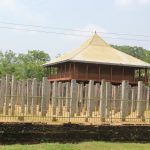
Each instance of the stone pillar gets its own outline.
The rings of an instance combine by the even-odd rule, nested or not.
[[[122,91],[121,104],[121,108],[120,112],[121,114],[121,120],[124,121],[125,121],[127,115],[127,111],[128,97],[128,82],[124,80],[122,82]]]
[[[79,110],[78,108],[79,112],[79,116],[81,114],[83,106],[83,84],[80,84],[79,98]]]
[[[131,101],[131,113],[134,112],[135,112],[136,108],[136,96],[137,92],[136,91],[136,87],[134,87],[130,90],[132,90]]]
[[[111,86],[110,82],[106,82],[106,107],[105,112],[106,110],[105,115],[106,113],[106,117],[107,119],[110,115],[111,105],[110,107],[111,103]]]
[[[0,95],[0,114],[4,113],[3,112],[3,110],[5,99],[5,92],[6,88],[5,90],[6,86],[6,82],[4,77],[1,78],[1,82]]]
[[[105,121],[106,111],[106,84],[105,80],[101,80],[100,96],[100,118],[103,123]]]
[[[144,86],[142,81],[138,81],[138,87],[137,100],[137,117],[139,118],[143,118],[144,116],[144,110],[143,107],[144,109],[143,103],[144,105],[143,101],[144,103],[143,98],[143,88]]]
[[[58,82],[58,115],[61,116],[62,116],[63,111],[62,106],[63,104],[62,93],[63,95],[62,90],[62,83],[60,82]]]
[[[32,98],[31,111],[32,115],[36,115],[37,111],[36,113],[37,109],[37,81],[35,77],[32,82]]]
[[[66,95],[65,93],[66,97],[66,104],[65,102],[66,106],[66,110],[69,111],[70,109],[69,110],[70,104],[70,100],[71,102],[70,97],[70,83],[68,81],[66,84]]]
[[[74,115],[76,112],[76,108],[77,94],[77,85],[76,80],[71,80],[71,85],[70,94],[71,98],[70,105],[70,117],[74,117]]]
[[[8,115],[9,106],[10,98],[10,76],[8,75],[6,75],[6,82],[5,95],[5,104],[4,115]]]
[[[16,98],[17,98],[16,95],[16,80],[14,76],[12,76],[11,89],[11,114],[13,117],[15,112],[15,108]],[[17,115],[18,115],[18,114],[17,113]]]
[[[147,87],[147,91],[146,100],[146,110],[150,110],[150,87]]]
[[[31,113],[31,109],[32,97],[32,91],[31,93],[32,89],[32,81],[31,80],[27,80],[27,114],[30,114]]]
[[[41,107],[41,116],[46,116],[47,110],[47,88],[48,82],[46,77],[43,77],[42,84],[42,94]]]
[[[88,91],[88,95],[87,108],[87,117],[91,117],[94,110],[94,81],[92,80],[89,81]]]
[[[84,113],[82,114],[87,115],[87,110],[88,96],[88,84],[86,84],[84,88]]]
[[[57,83],[58,82],[54,81],[52,91],[52,115],[56,115],[56,111],[57,101],[57,96],[58,92],[57,87]]]
[[[24,79],[23,81],[22,79],[21,88],[21,113],[23,113],[24,115],[25,107],[26,93],[26,88]]]

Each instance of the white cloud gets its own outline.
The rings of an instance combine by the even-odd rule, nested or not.
[[[16,0],[0,0],[0,9],[14,9],[14,8],[16,5]]]
[[[148,4],[150,4],[150,0],[114,0],[115,5],[116,5],[120,7],[127,7],[135,5],[133,6],[137,5],[135,6],[139,5],[138,6],[144,5],[144,6]]]
[[[145,5],[150,4],[150,0],[139,0],[139,4]]]
[[[133,2],[135,0],[115,0],[115,4],[118,6],[124,6],[122,7],[130,6]]]

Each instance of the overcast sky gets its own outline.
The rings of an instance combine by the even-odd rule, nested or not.
[[[34,25],[50,26],[52,27],[67,28],[83,30],[96,31],[112,33],[123,33],[141,35],[150,35],[150,0],[0,0],[0,22],[9,22],[21,24]],[[10,49],[13,50],[17,53],[26,52],[29,50],[36,49],[43,50],[48,53],[54,58],[58,53],[64,53],[64,52],[78,47],[82,42],[88,38],[83,36],[69,36],[57,34],[49,34],[38,32],[33,32],[11,29],[5,29],[1,27],[10,27],[22,29],[24,28],[32,30],[39,30],[51,32],[60,32],[72,34],[78,34],[87,35],[87,33],[83,33],[79,32],[62,30],[56,30],[49,28],[45,28],[25,27],[21,26],[4,24],[0,23],[0,48],[3,52]],[[136,36],[122,36],[106,34],[100,34],[109,44],[128,45],[135,46],[133,45],[141,46],[145,48],[150,50],[150,37]],[[124,40],[119,38],[136,39],[145,40],[149,40],[149,42],[144,41],[128,40]],[[116,39],[114,39],[107,37],[112,37]]]

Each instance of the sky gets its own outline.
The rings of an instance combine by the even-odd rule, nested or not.
[[[38,50],[42,50],[48,53],[52,58],[67,51],[79,47],[90,35],[91,37],[94,31],[99,32],[99,35],[110,44],[124,45],[137,46],[141,46],[149,50],[150,50],[150,0],[31,0],[0,0],[0,50],[4,52],[11,49],[17,53],[25,53],[29,50],[37,49]],[[18,24],[33,25],[34,27],[26,26],[18,25],[4,24],[5,22]],[[81,31],[67,30],[53,29],[55,28],[76,29]],[[109,33],[122,33],[129,34],[128,36],[115,34],[107,34]],[[54,34],[50,33],[53,32],[70,34],[72,35]],[[49,32],[49,33],[40,32],[32,31],[24,31],[27,30],[35,30]],[[44,28],[36,27],[34,26],[47,26],[53,28]],[[82,31],[90,31],[92,32],[80,32]],[[134,36],[136,35],[146,35],[144,36]],[[74,34],[79,36],[73,36]]]

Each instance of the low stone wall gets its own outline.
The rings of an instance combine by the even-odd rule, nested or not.
[[[127,141],[134,142],[150,142],[150,125],[99,125],[95,126],[93,125],[71,124],[55,125],[24,123],[0,123],[0,142],[1,144],[5,144],[22,143],[22,144],[27,143],[31,144],[35,143],[44,142],[71,142],[92,141],[100,141],[98,140],[105,141],[124,141],[129,142]]]

